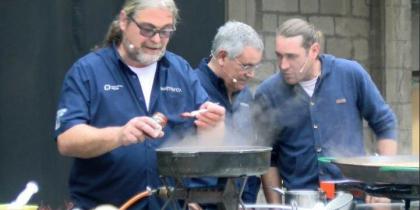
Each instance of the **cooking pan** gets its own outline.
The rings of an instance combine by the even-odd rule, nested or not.
[[[209,147],[199,146],[188,146],[186,147],[167,147],[157,149],[157,155],[158,171],[160,175],[178,177],[201,177],[205,176],[226,177],[236,177],[243,176],[260,175],[266,172],[270,165],[271,147],[255,146],[213,146]]]
[[[376,184],[386,183],[393,184],[420,185],[419,176],[419,157],[410,155],[398,155],[396,156],[368,156],[348,158],[332,158],[330,161],[338,166],[345,177],[369,183]]]

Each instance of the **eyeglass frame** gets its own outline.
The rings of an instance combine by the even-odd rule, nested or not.
[[[153,37],[157,34],[159,34],[160,39],[165,38],[170,38],[176,30],[174,28],[170,29],[162,29],[150,28],[146,28],[136,21],[132,16],[128,16],[129,19],[138,27],[140,32],[139,32],[141,36],[148,38],[152,38]],[[170,33],[168,35],[164,34],[166,33]],[[153,33],[149,35],[148,33]]]
[[[240,66],[242,71],[247,72],[253,72],[261,66],[261,63],[255,64],[256,65],[252,64],[243,64],[236,58],[234,58],[235,62]]]

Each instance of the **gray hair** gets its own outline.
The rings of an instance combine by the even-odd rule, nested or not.
[[[173,28],[175,29],[176,24],[179,17],[178,14],[178,9],[174,1],[175,0],[126,0],[122,8],[128,17],[134,17],[142,10],[150,8],[164,8],[170,10],[174,19],[173,22]],[[113,43],[120,44],[122,39],[122,32],[119,26],[119,15],[117,15],[114,21],[110,24],[109,28],[104,40],[104,45],[108,45]]]
[[[246,24],[240,22],[234,21],[229,21],[219,28],[218,31],[213,40],[211,51],[211,55],[214,56],[222,50],[227,52],[229,58],[232,59],[236,57],[242,53],[245,47],[251,47],[263,51],[264,47],[263,43],[260,37],[254,29],[250,26]]]
[[[303,42],[302,44],[305,49],[309,49],[314,43],[318,43],[322,46],[322,32],[316,29],[314,25],[309,23],[304,20],[296,18],[292,19],[290,19],[281,24],[276,33],[277,36],[291,37],[298,36],[302,36],[303,38]]]

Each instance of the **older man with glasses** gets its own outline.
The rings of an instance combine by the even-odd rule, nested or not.
[[[225,127],[227,136],[225,144],[248,145],[254,144],[254,135],[252,131],[251,120],[250,107],[253,97],[249,87],[247,85],[250,80],[254,77],[254,71],[258,68],[262,58],[264,46],[262,40],[253,28],[243,23],[234,21],[229,21],[219,28],[213,40],[211,51],[211,57],[203,59],[196,70],[198,76],[202,85],[207,92],[211,101],[219,104],[226,108]],[[260,185],[260,179],[254,176],[249,178],[241,199],[246,203],[255,203]],[[195,187],[206,185],[211,186],[222,185],[224,180],[209,177],[205,179],[193,180],[190,186]],[[215,209],[216,207],[208,205],[204,209]]]
[[[65,78],[58,107],[55,129],[55,136],[59,152],[63,155],[73,157],[74,161],[69,182],[71,200],[77,209],[90,209],[101,204],[111,204],[119,207],[130,198],[149,187],[156,188],[162,186],[157,170],[155,149],[166,142],[175,140],[197,130],[200,132],[223,124],[225,109],[215,103],[207,102],[208,96],[188,63],[181,57],[166,51],[166,47],[175,28],[177,17],[177,8],[173,0],[128,0],[117,18],[111,25],[103,48],[90,53],[79,60],[71,67]],[[161,209],[164,201],[153,195],[137,203],[133,209]],[[150,116],[157,112],[163,113],[169,120],[164,128]],[[193,118],[183,118],[180,114],[198,109],[206,109]]]

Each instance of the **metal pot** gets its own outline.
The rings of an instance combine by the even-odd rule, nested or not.
[[[343,192],[342,193],[341,191],[336,193],[336,197],[327,203],[324,209],[327,210],[350,210],[352,207],[353,195],[349,193]]]
[[[311,209],[315,207],[319,204],[325,205],[326,201],[326,196],[324,192],[323,191],[307,190],[291,190],[287,191],[279,188],[273,187],[271,189],[276,192],[282,195],[283,204],[291,206],[294,208],[300,207],[303,208],[307,208]]]
[[[323,192],[311,190],[289,190],[291,191],[286,191],[284,194],[284,203],[287,205],[295,206],[296,207],[309,208],[313,208],[320,203],[325,204],[326,200],[325,194]]]
[[[271,149],[270,147],[257,146],[214,146],[210,147],[196,146],[189,146],[187,147],[169,147],[157,149],[157,161],[159,174],[164,176],[183,177],[201,177],[205,176],[226,177],[236,177],[243,176],[260,175],[268,171],[270,165]]]

